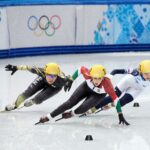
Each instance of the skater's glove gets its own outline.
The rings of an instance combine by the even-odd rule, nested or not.
[[[14,66],[10,64],[9,64],[5,66],[5,70],[8,71],[12,71],[11,74],[12,75],[18,70],[17,67],[18,66]]]
[[[72,111],[68,111],[70,112],[66,112],[62,113],[62,118],[67,119],[72,117],[73,116]]]
[[[130,125],[125,119],[122,113],[120,113],[118,114],[119,120],[119,124],[124,124],[122,125],[126,124],[124,125]]]
[[[44,123],[49,121],[49,119],[46,115],[45,117],[41,117],[39,121],[40,123]]]
[[[72,79],[68,78],[66,84],[64,86],[64,91],[67,92],[65,91],[70,91],[73,81]]]

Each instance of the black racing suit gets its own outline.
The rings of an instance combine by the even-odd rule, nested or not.
[[[63,75],[64,76],[57,76],[57,78],[55,82],[51,85],[46,81],[45,73],[43,68],[38,68],[34,67],[32,68],[28,66],[27,66],[22,69],[19,70],[27,70],[33,73],[38,75],[38,76],[29,86],[23,93],[19,95],[17,99],[15,104],[17,104],[17,101],[21,100],[21,102],[22,102],[32,96],[36,93],[38,92],[32,99],[32,100],[35,104],[39,104],[51,97],[58,93],[66,83],[69,79],[69,78]]]
[[[52,112],[50,114],[52,118],[53,116],[53,118],[67,110],[71,108],[81,101],[81,100],[85,99],[81,105],[74,110],[75,114],[81,114],[85,112],[94,106],[106,96],[106,93],[100,94],[96,93],[90,89],[87,85],[86,81],[84,81],[74,92],[70,98],[56,109]]]

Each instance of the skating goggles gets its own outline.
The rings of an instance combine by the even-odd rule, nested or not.
[[[49,78],[56,78],[57,76],[58,75],[53,75],[47,74],[45,75]]]

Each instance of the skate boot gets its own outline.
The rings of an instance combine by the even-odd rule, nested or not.
[[[26,107],[29,107],[33,105],[34,104],[35,104],[32,99],[27,101],[24,103],[25,108]]]
[[[92,108],[88,110],[85,114],[87,115],[95,113],[97,110],[95,107],[92,107]]]
[[[16,107],[19,107],[25,100],[26,99],[24,95],[23,97],[22,93],[21,95],[19,95],[15,103]]]
[[[13,105],[7,105],[5,108],[6,111],[11,111],[17,108],[16,106],[12,104]]]

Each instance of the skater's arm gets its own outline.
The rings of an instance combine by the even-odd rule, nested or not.
[[[44,76],[44,70],[41,68],[39,68],[35,66],[31,67],[32,66],[22,65],[21,65],[16,67],[18,68],[16,69],[21,70],[30,71],[32,73],[39,75]]]
[[[76,80],[77,77],[81,74],[83,69],[85,68],[81,67],[75,71],[72,76],[66,76],[65,78],[66,82],[64,86],[64,90],[65,92],[70,90],[71,87],[74,80]]]
[[[116,109],[118,114],[119,124],[124,124],[122,125],[126,124],[124,125],[130,125],[129,122],[125,121],[127,120],[125,119],[123,114],[121,108],[120,100],[119,100],[116,105]]]
[[[65,91],[70,91],[73,81],[71,76],[69,75],[70,76],[66,76],[65,79],[64,91],[67,92]]]
[[[112,100],[113,103],[118,97],[116,94],[112,84],[109,78],[105,78],[103,82],[103,85],[106,92],[111,98]]]
[[[72,76],[72,79],[75,80],[78,76],[82,74],[86,80],[87,79],[91,77],[90,76],[89,71],[86,67],[82,66],[74,72]]]
[[[83,74],[83,75],[85,79],[89,78],[89,70],[86,68],[82,66],[83,67],[81,67],[74,72],[72,76],[67,76],[66,79],[66,85],[65,83],[64,88],[65,92],[70,90],[71,87],[74,80],[81,74]]]
[[[9,64],[5,66],[5,70],[7,71],[11,71],[11,75],[12,75],[18,70],[26,70],[30,71],[34,73],[38,71],[34,71],[36,70],[31,67],[26,65],[23,65],[17,66]]]
[[[110,79],[114,78],[112,77],[118,74],[126,74],[130,73],[131,70],[129,69],[115,69],[111,71],[109,75],[108,73],[106,76],[107,77]]]
[[[111,79],[105,78],[104,84],[104,88],[106,92],[107,94],[108,92],[108,94],[111,98],[112,99],[112,103],[113,103],[117,110],[117,112],[121,112],[121,106],[120,104],[119,106],[120,102],[118,104],[118,96],[117,96],[112,84],[110,80]]]
[[[114,75],[113,76],[117,74],[127,74],[138,75],[139,73],[137,69],[133,69],[129,68],[130,69],[115,69],[111,71],[110,75]]]
[[[121,107],[120,100],[118,100],[116,105],[116,109],[118,114],[121,113],[122,113]]]
[[[116,109],[118,114],[119,124],[124,124],[122,125],[126,124],[124,125],[130,125],[125,119],[122,112],[121,107],[120,101],[119,101],[117,96],[109,79],[107,81],[107,85],[106,83],[107,87],[106,85],[105,88],[107,92],[112,99],[113,103],[116,107]]]
[[[125,69],[116,69],[112,70],[110,74],[112,75],[121,74],[127,74],[127,70]]]
[[[17,70],[26,70],[30,71],[32,68],[32,67],[25,65],[19,65],[18,67],[17,65]]]

